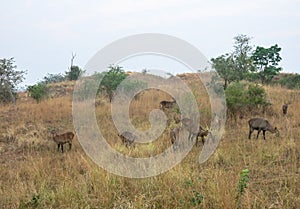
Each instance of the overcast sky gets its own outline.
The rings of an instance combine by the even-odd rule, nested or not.
[[[0,58],[7,58],[14,57],[19,70],[27,70],[26,80],[23,84],[33,84],[40,80],[48,73],[63,73],[69,68],[72,52],[77,54],[73,64],[83,67],[96,52],[106,45],[116,40],[130,35],[142,33],[161,33],[175,36],[188,42],[195,46],[209,59],[231,51],[233,44],[233,37],[240,34],[244,34],[253,38],[251,43],[255,46],[261,46],[268,47],[277,43],[282,49],[281,55],[283,59],[281,65],[285,72],[300,72],[299,58],[300,42],[300,0],[254,0],[250,1],[238,0],[212,0],[208,1],[190,0],[112,0],[108,1],[100,0],[87,1],[79,0],[53,0],[49,1],[35,0],[12,0],[1,2],[0,23]],[[140,66],[144,68],[148,66]]]

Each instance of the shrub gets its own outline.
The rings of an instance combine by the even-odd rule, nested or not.
[[[47,86],[46,85],[46,84],[40,82],[40,83],[30,86],[28,86],[27,90],[28,90],[31,97],[36,100],[37,104],[38,103],[47,96],[48,90]]]
[[[66,78],[71,81],[74,80],[78,80],[80,76],[82,76],[85,71],[84,71],[77,66],[72,66],[69,71],[66,72]]]
[[[269,105],[270,105],[266,100],[266,94],[264,89],[258,85],[256,84],[246,84],[237,82],[230,85],[229,85],[225,92],[228,112],[228,114],[232,116],[236,119],[237,115],[243,116],[241,115],[250,112],[250,113],[255,110],[256,111],[264,111],[265,107]]]

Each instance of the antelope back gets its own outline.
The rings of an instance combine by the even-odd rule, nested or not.
[[[161,101],[160,104],[160,108],[172,108],[176,103],[176,101]]]
[[[250,127],[255,128],[267,128],[271,125],[270,124],[266,119],[260,118],[253,118],[248,121]]]
[[[72,143],[72,141],[74,137],[74,133],[72,132],[67,132],[62,134],[58,134],[56,133],[53,137],[54,141],[56,141],[58,143]]]

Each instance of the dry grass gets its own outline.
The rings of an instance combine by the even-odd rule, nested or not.
[[[269,97],[273,104],[274,114],[265,116],[279,128],[281,136],[278,138],[267,132],[267,140],[248,140],[247,116],[236,123],[228,120],[226,131],[218,148],[212,157],[205,164],[198,165],[198,157],[202,147],[194,147],[187,157],[177,166],[165,173],[155,177],[143,179],[133,179],[121,177],[107,172],[95,164],[85,155],[78,141],[70,152],[61,153],[57,152],[55,143],[48,140],[48,129],[59,127],[61,131],[72,130],[72,102],[69,96],[52,99],[38,104],[30,100],[21,102],[14,107],[10,106],[0,107],[0,163],[0,204],[2,208],[227,208],[237,208],[236,198],[240,172],[245,168],[249,169],[249,184],[241,198],[241,208],[298,208],[300,204],[300,138],[300,92],[285,89],[278,87],[266,87]],[[152,156],[163,151],[171,143],[167,131],[157,140],[151,144],[138,145],[130,151],[123,145],[118,137],[110,116],[110,104],[104,101],[96,109],[97,117],[100,128],[112,147],[121,152],[136,156]],[[170,99],[167,95],[161,92],[150,91],[131,103],[130,114],[133,123],[137,128],[142,130],[148,128],[150,124],[148,120],[149,112],[154,108],[158,108],[159,100]],[[203,118],[206,123],[210,120],[208,99],[197,92],[197,99],[203,112]],[[292,101],[286,117],[281,115],[281,105],[286,101]],[[204,95],[203,87],[196,87],[194,83],[189,82],[193,89],[200,88]],[[142,103],[146,108],[141,108]]]

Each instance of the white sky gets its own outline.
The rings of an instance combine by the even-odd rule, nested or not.
[[[106,45],[125,36],[142,33],[162,33],[175,36],[188,42],[195,46],[209,59],[223,54],[232,50],[234,36],[241,34],[253,37],[252,44],[256,46],[263,46],[268,47],[277,43],[282,49],[281,55],[283,59],[281,65],[285,72],[300,72],[299,58],[300,42],[300,0],[294,0],[228,0],[224,1],[216,0],[205,1],[195,0],[114,0],[107,1],[101,0],[84,1],[80,0],[51,1],[33,0],[12,0],[0,2],[0,58],[6,58],[15,57],[18,69],[28,70],[24,84],[33,84],[40,80],[48,73],[63,73],[69,68],[72,52],[77,54],[73,64],[83,67],[96,52]],[[140,70],[148,66],[141,66]]]

